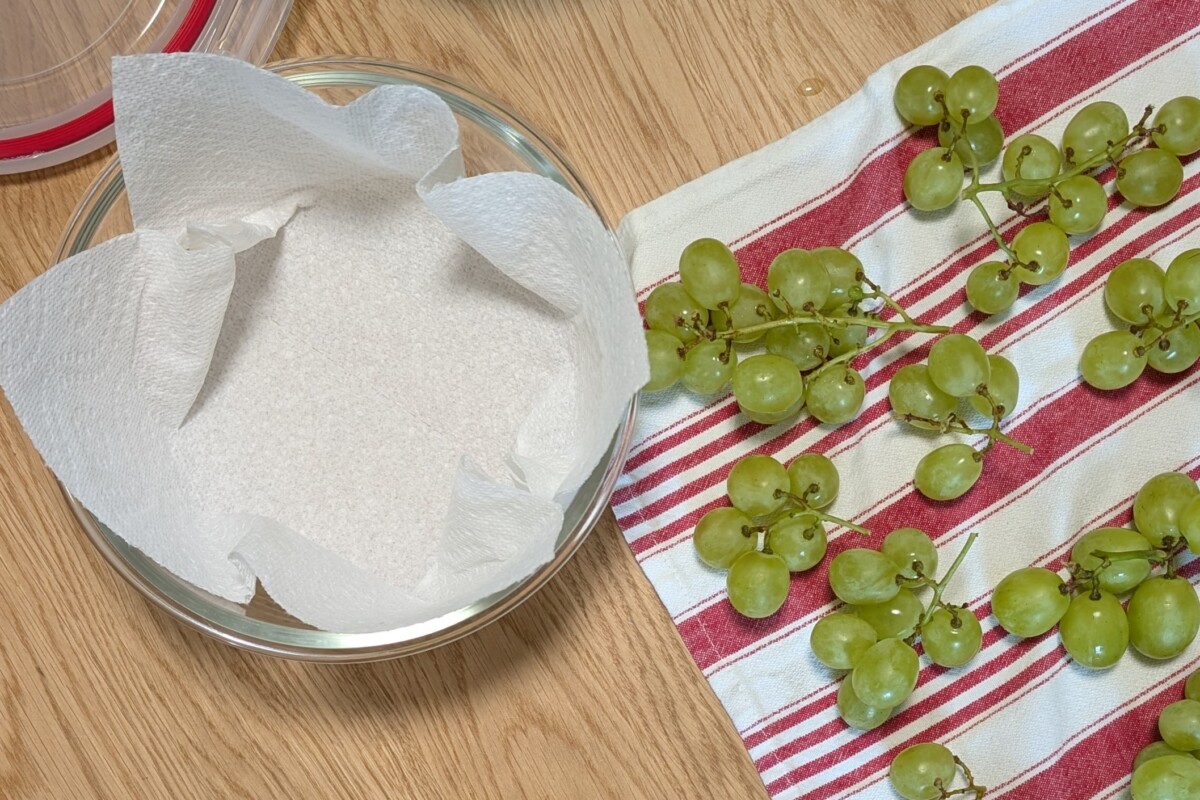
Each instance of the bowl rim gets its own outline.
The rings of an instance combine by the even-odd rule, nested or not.
[[[187,626],[233,647],[290,660],[329,663],[366,663],[412,655],[454,642],[489,625],[514,610],[547,584],[578,550],[604,514],[631,447],[638,404],[637,393],[630,400],[606,453],[611,455],[576,524],[558,539],[553,557],[526,578],[493,595],[424,623],[371,634],[323,633],[344,639],[377,637],[411,628],[432,628],[426,634],[361,646],[326,646],[289,644],[230,628],[201,614],[164,590],[126,558],[119,547],[137,550],[121,540],[120,547],[85,507],[59,481],[59,487],[88,539],[117,574],[155,607]],[[557,147],[496,98],[428,68],[360,56],[324,56],[276,61],[263,68],[289,77],[341,70],[390,76],[401,82],[440,85],[508,125],[550,157],[549,165],[573,183],[567,187],[595,211],[619,250],[619,242],[588,186]],[[99,220],[93,220],[97,207],[107,210],[125,188],[118,154],[113,155],[89,185],[71,216],[54,255],[53,265],[74,253],[74,243],[91,240]],[[264,621],[255,621],[265,627],[288,628]],[[191,587],[196,598],[205,594],[196,587]],[[214,597],[210,604],[226,602]],[[171,573],[181,584],[191,585]],[[534,149],[525,155],[539,156]]]

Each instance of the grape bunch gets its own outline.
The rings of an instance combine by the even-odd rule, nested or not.
[[[1136,258],[1125,261],[1112,270],[1106,280],[1104,296],[1107,309],[1128,328],[1099,334],[1086,345],[1081,357],[1080,369],[1085,382],[1098,389],[1111,390],[1126,387],[1138,379],[1147,366],[1160,373],[1173,374],[1184,371],[1200,360],[1200,249],[1191,249],[1174,258],[1165,271],[1151,259]]]
[[[1187,474],[1168,472],[1153,477],[1143,485],[1134,499],[1134,528],[1104,527],[1086,533],[1072,548],[1067,581],[1049,569],[1038,567],[1021,568],[1002,579],[993,592],[992,611],[1000,625],[1010,634],[1027,638],[1044,634],[1057,624],[1063,647],[1079,665],[1095,670],[1114,666],[1130,646],[1147,658],[1161,660],[1179,656],[1192,642],[1200,629],[1200,600],[1189,581],[1174,574],[1174,559],[1194,541],[1200,542],[1200,489]],[[1126,609],[1118,599],[1132,592]]]
[[[889,767],[889,779],[892,786],[899,795],[906,800],[943,800],[951,797],[972,794],[974,800],[982,800],[986,793],[986,787],[977,785],[971,772],[964,762],[942,744],[926,742],[913,745],[903,750],[894,758]],[[951,788],[960,771],[967,785],[959,788]]]
[[[768,267],[767,292],[752,283],[744,283],[735,255],[722,243],[711,238],[694,241],[685,248],[679,260],[679,281],[660,284],[647,297],[644,314],[651,375],[644,391],[660,391],[679,383],[696,394],[711,395],[730,386],[742,414],[757,423],[774,424],[793,418],[804,408],[821,423],[839,424],[853,419],[863,404],[866,386],[860,373],[851,366],[851,359],[900,331],[944,332],[946,327],[919,324],[867,277],[858,258],[842,248],[790,249],[779,254]],[[879,312],[888,307],[899,319],[884,320]],[[870,329],[883,330],[883,334],[868,342]]]
[[[736,462],[725,483],[731,506],[714,509],[703,516],[694,530],[693,543],[700,560],[711,568],[728,570],[726,582],[729,601],[736,611],[748,618],[763,618],[773,614],[785,603],[790,585],[790,573],[810,570],[822,560],[827,548],[826,521],[866,534],[868,530],[822,511],[833,503],[841,484],[836,466],[824,455],[811,453],[798,456],[787,468],[771,456],[751,455]]]
[[[1185,683],[1184,699],[1170,704],[1159,714],[1158,727],[1161,739],[1142,748],[1134,759],[1131,791],[1133,800],[1173,800],[1177,798],[1200,798],[1200,761],[1194,754],[1200,751],[1200,671],[1191,675]]]
[[[927,364],[906,365],[896,372],[889,384],[889,398],[895,417],[919,428],[972,435],[986,435],[989,441],[980,451],[965,443],[946,444],[930,452],[920,460],[915,470],[914,483],[923,495],[933,500],[946,501],[960,497],[973,487],[981,475],[985,456],[999,440],[1028,453],[1031,449],[1001,432],[999,423],[1015,409],[1019,393],[1019,376],[1012,362],[999,355],[988,355],[977,341],[963,334],[949,334],[938,339],[931,348]],[[989,420],[989,427],[977,428],[968,424],[960,405],[963,398],[971,409]]]
[[[946,667],[962,666],[975,656],[981,646],[982,630],[977,617],[965,607],[942,602],[942,595],[976,538],[973,533],[941,580],[934,580],[939,556],[930,536],[915,528],[900,528],[889,533],[878,550],[851,547],[834,557],[829,568],[829,586],[846,607],[817,621],[812,630],[809,643],[815,657],[829,669],[850,671],[840,684],[836,702],[839,714],[849,727],[865,731],[881,726],[915,689],[921,662],[913,645],[920,638],[926,656],[934,663]],[[917,591],[927,587],[933,590],[928,605],[918,598]]]
[[[938,145],[918,154],[906,169],[903,187],[911,206],[924,212],[948,208],[961,198],[974,204],[992,235],[1002,257],[976,266],[967,278],[966,297],[973,308],[988,315],[1003,312],[1016,301],[1021,284],[1046,285],[1064,272],[1070,258],[1069,234],[1085,234],[1098,229],[1108,210],[1108,199],[1102,185],[1092,174],[1101,167],[1116,165],[1116,188],[1133,206],[1154,207],[1167,203],[1178,194],[1184,175],[1180,157],[1200,151],[1200,98],[1185,95],[1166,102],[1155,115],[1151,106],[1132,127],[1123,109],[1105,100],[1083,106],[1065,127],[1060,147],[1039,134],[1025,133],[1005,145],[1003,129],[994,115],[1000,97],[996,77],[980,66],[966,66],[949,75],[933,65],[921,65],[908,70],[898,81],[894,91],[895,108],[904,120],[916,126],[938,125]],[[1025,226],[1009,243],[1000,232],[979,196],[991,192],[999,192],[1011,209],[1028,217],[1045,211],[1047,217]],[[1001,157],[1001,181],[986,183],[981,180],[980,169]],[[1044,209],[1032,210],[1045,199]],[[964,188],[966,170],[971,174]]]

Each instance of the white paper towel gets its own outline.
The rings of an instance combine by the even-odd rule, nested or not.
[[[257,579],[286,610],[316,627],[346,632],[371,631],[424,621],[504,588],[549,560],[568,500],[600,460],[630,398],[648,377],[638,314],[623,258],[602,224],[579,199],[547,178],[517,172],[464,178],[454,115],[441,99],[418,87],[382,87],[343,107],[331,106],[289,81],[223,57],[184,54],[116,59],[113,78],[118,144],[136,230],[56,265],[0,307],[0,384],[36,446],[70,492],[115,532],[188,581],[229,600],[247,601]]]

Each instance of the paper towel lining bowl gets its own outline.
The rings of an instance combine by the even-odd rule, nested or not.
[[[630,447],[636,404],[635,397],[599,464],[576,494],[566,511],[553,559],[518,584],[468,606],[424,623],[376,633],[348,634],[316,630],[285,613],[260,589],[248,604],[236,604],[214,596],[182,580],[127,543],[102,524],[68,494],[68,502],[90,540],[115,570],[154,604],[182,622],[227,644],[266,654],[300,660],[353,663],[380,660],[413,654],[454,641],[484,627],[513,609],[544,585],[574,554],[604,512]],[[529,171],[556,180],[600,214],[593,197],[563,157],[539,134],[497,102],[446,77],[419,68],[359,58],[339,57],[280,62],[268,67],[334,103],[345,103],[379,85],[417,85],[437,93],[457,116],[468,174],[505,170]],[[55,257],[56,262],[132,228],[118,159],[112,159],[94,181],[73,216]]]

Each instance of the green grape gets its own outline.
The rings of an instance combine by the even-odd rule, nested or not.
[[[947,394],[959,398],[975,395],[978,387],[987,383],[990,376],[990,367],[986,353],[978,342],[965,334],[945,334],[933,344],[928,357],[929,377],[936,386]]]
[[[1184,307],[1189,315],[1200,311],[1200,247],[1183,252],[1175,257],[1167,268],[1164,283],[1164,295],[1167,306],[1172,310],[1178,309],[1181,302],[1187,303]]]
[[[1151,207],[1163,205],[1176,196],[1183,181],[1183,167],[1177,156],[1160,149],[1148,148],[1129,154],[1120,162],[1117,174],[1117,187],[1126,200],[1136,206]]]
[[[896,792],[906,800],[937,800],[946,796],[944,792],[957,775],[957,765],[951,752],[945,746],[935,743],[919,743],[904,749],[892,761],[889,770],[889,779]]]
[[[864,548],[850,548],[835,556],[829,567],[829,582],[832,590],[839,599],[851,605],[866,605],[887,601],[894,597],[901,590],[897,580],[898,569],[892,561],[877,551]]]
[[[814,515],[802,512],[795,512],[770,526],[767,536],[767,546],[777,555],[784,558],[790,572],[801,572],[812,568],[824,557],[827,547],[827,536],[821,521]]]
[[[855,693],[851,681],[848,677],[841,682],[837,695],[837,707],[839,715],[848,726],[857,730],[866,731],[873,730],[887,721],[891,714],[892,708],[881,708],[867,705]]]
[[[737,300],[726,310],[718,309],[711,311],[711,318],[717,332],[733,329],[743,330],[772,320],[776,308],[764,291],[752,284],[743,283]],[[763,330],[753,333],[736,335],[733,340],[738,343],[747,343],[756,341],[764,335]]]
[[[956,609],[953,614],[945,608],[938,608],[931,616],[930,620],[922,626],[921,635],[925,653],[936,664],[950,668],[962,666],[971,660],[979,651],[982,641],[982,630],[978,619],[969,609]]]
[[[789,308],[798,312],[810,309],[821,309],[831,294],[832,282],[828,271],[809,251],[801,249],[788,249],[776,256],[768,268],[768,291],[773,300],[780,309],[786,312]]]
[[[711,310],[726,305],[731,305],[738,299],[742,285],[740,272],[735,256],[724,243],[712,238],[701,238],[691,243],[683,250],[679,262],[679,275],[685,290],[703,306]]]
[[[1126,322],[1139,324],[1151,321],[1165,310],[1164,294],[1165,276],[1163,269],[1149,259],[1135,258],[1124,261],[1112,270],[1106,280],[1104,295],[1107,306],[1116,316]]]
[[[1037,567],[1026,567],[1009,574],[995,588],[992,599],[992,611],[1000,625],[1009,633],[1022,638],[1034,637],[1045,633],[1060,621],[1070,606],[1071,599],[1060,576],[1048,569]]]
[[[811,508],[820,509],[827,507],[833,502],[840,488],[840,478],[836,467],[828,457],[817,453],[807,453],[799,456],[790,463],[787,470],[792,494],[802,497]]]
[[[966,125],[965,133],[961,133],[961,125],[956,121],[952,122],[948,120],[939,126],[938,133],[939,146],[949,148],[955,139],[954,150],[966,167],[977,166],[981,167],[994,161],[1000,154],[1003,148],[1004,131],[995,116],[989,116],[980,121]]]
[[[894,530],[885,537],[879,551],[891,560],[897,567],[901,576],[911,580],[917,577],[912,565],[919,561],[922,574],[928,578],[936,575],[938,563],[938,552],[930,537],[924,532],[916,528],[907,527]]]
[[[739,460],[730,471],[726,483],[727,493],[733,506],[747,515],[753,517],[766,515],[782,507],[786,500],[785,494],[790,486],[787,472],[781,463],[767,455],[749,455]]]
[[[678,382],[683,366],[683,358],[680,354],[682,344],[680,340],[671,334],[658,330],[644,330],[650,369],[650,378],[642,391],[655,392],[668,388]]]
[[[1192,642],[1200,629],[1200,600],[1189,581],[1177,576],[1159,575],[1148,579],[1137,588],[1129,602],[1127,612],[1131,645],[1144,656],[1154,659],[1167,659],[1180,655]]]
[[[1060,638],[1065,649],[1078,664],[1089,669],[1105,669],[1114,665],[1124,653],[1129,643],[1129,625],[1124,608],[1112,594],[1097,589],[1094,594],[1085,593],[1075,596],[1059,623]]]
[[[913,635],[925,609],[922,604],[911,591],[902,588],[892,599],[879,603],[860,606],[855,609],[855,614],[873,627],[880,639],[891,638],[905,639]]]
[[[928,65],[921,65],[912,68],[903,74],[897,82],[894,92],[894,101],[897,111],[905,121],[920,126],[925,126],[938,123],[944,117],[944,109],[936,97],[939,93],[943,93],[949,78],[946,73],[936,67]]]
[[[1182,534],[1179,526],[1181,513],[1200,492],[1195,481],[1184,473],[1168,472],[1154,476],[1145,483],[1135,497],[1133,513],[1135,526],[1150,543],[1156,547],[1161,546],[1165,537],[1177,539]]]
[[[1200,700],[1200,671],[1197,671],[1191,674],[1185,683],[1185,697],[1192,700]]]
[[[982,455],[968,444],[954,443],[941,446],[925,455],[917,464],[914,479],[915,486],[924,496],[937,501],[946,501],[958,498],[971,489],[980,477],[983,465]]]
[[[1154,118],[1152,126],[1155,130],[1152,136],[1153,141],[1160,149],[1178,156],[1185,156],[1200,151],[1200,98],[1192,96],[1180,96],[1168,101],[1162,105]],[[1159,131],[1160,126],[1166,129]]]
[[[680,380],[687,389],[697,394],[712,394],[720,390],[728,384],[734,374],[737,364],[737,356],[729,342],[722,340],[700,342],[693,346],[684,358]]]
[[[1117,553],[1151,549],[1150,542],[1137,531],[1119,527],[1103,527],[1086,533],[1071,549],[1071,560],[1088,571],[1096,570],[1103,562],[1092,553],[1098,552]],[[1098,574],[1100,588],[1115,595],[1121,595],[1133,590],[1150,575],[1150,562],[1144,559],[1132,559],[1112,562]]]
[[[746,515],[734,508],[723,507],[714,509],[703,516],[697,525],[693,537],[693,543],[699,558],[708,566],[719,569],[729,569],[733,562],[745,553],[755,549],[758,535],[746,533],[752,526],[752,522]]]
[[[980,66],[972,65],[961,68],[951,75],[946,84],[945,101],[950,117],[955,120],[965,120],[967,124],[980,122],[992,114],[998,104],[999,88],[996,79],[991,72]]]
[[[727,591],[730,602],[739,613],[750,618],[764,618],[776,613],[786,600],[790,584],[790,574],[784,559],[777,555],[751,550],[737,558],[730,567],[727,576]]]
[[[1178,750],[1191,752],[1200,749],[1200,702],[1189,699],[1183,699],[1170,704],[1161,711],[1158,722],[1159,733],[1165,743]]]
[[[1092,177],[1085,175],[1076,175],[1057,183],[1049,201],[1049,217],[1051,222],[1068,234],[1084,234],[1096,229],[1104,219],[1108,209],[1108,199],[1102,185]]]
[[[656,287],[647,298],[645,305],[645,319],[649,328],[666,332],[675,336],[684,342],[690,342],[697,338],[697,334],[691,327],[693,322],[705,326],[709,319],[709,313],[687,293],[682,284],[677,282],[669,282]],[[684,322],[683,326],[675,323],[680,319]]]
[[[810,637],[810,646],[815,657],[823,664],[831,669],[844,670],[852,669],[866,652],[877,642],[877,636],[873,627],[852,613],[835,613],[821,618],[813,627]]]
[[[1193,800],[1200,797],[1200,761],[1190,756],[1167,756],[1151,759],[1134,770],[1131,785],[1132,800]]]
[[[964,170],[960,156],[944,147],[933,147],[917,155],[907,168],[903,181],[904,194],[914,208],[923,211],[933,211],[949,207],[957,200],[963,184]]]
[[[1133,764],[1134,771],[1136,771],[1140,766],[1148,761],[1167,756],[1180,756],[1191,757],[1190,753],[1179,751],[1162,741],[1155,741],[1141,749],[1135,757]]]
[[[837,357],[849,352],[856,351],[864,346],[868,337],[869,331],[866,326],[856,325],[848,325],[844,327],[836,326],[829,326],[829,332],[831,343],[829,353],[830,357]],[[832,316],[839,317],[857,317],[862,316],[862,312],[853,306],[842,306],[832,311]]]
[[[995,314],[1010,308],[1018,297],[1020,283],[1005,262],[991,261],[976,266],[969,274],[966,284],[966,298],[973,308],[985,314]]]
[[[837,247],[821,247],[811,251],[811,255],[825,268],[830,277],[831,283],[830,294],[822,310],[831,311],[844,304],[851,302],[849,294],[851,289],[860,285],[859,274],[863,272],[863,266],[860,260],[848,251]]]
[[[868,706],[894,708],[907,699],[915,687],[920,667],[919,659],[914,649],[895,637],[878,641],[859,659],[850,676],[855,694]]]
[[[1090,340],[1081,355],[1080,368],[1083,379],[1090,385],[1100,390],[1113,390],[1122,388],[1134,382],[1143,372],[1147,363],[1147,353],[1140,338],[1127,331],[1109,331]]]
[[[920,364],[906,365],[896,372],[889,383],[889,401],[895,414],[903,416],[911,416],[938,421],[944,421],[957,409],[958,399],[944,392],[936,386],[930,377],[928,365]],[[915,426],[933,430],[937,426],[919,421],[909,421]]]
[[[821,422],[829,424],[841,424],[853,418],[861,408],[865,397],[865,384],[860,373],[844,364],[838,364],[816,374],[808,383],[806,394],[806,403],[810,414]]]
[[[790,361],[777,355],[763,354],[750,357],[739,363],[733,373],[732,382],[733,393],[741,411],[753,421],[768,424],[774,424],[797,414],[804,404],[804,382],[797,367]]]
[[[1005,150],[1002,162],[1002,175],[1005,181],[1013,181],[1018,179],[1035,183],[1044,182],[1058,174],[1061,163],[1061,156],[1057,147],[1050,140],[1036,134],[1023,134],[1013,139]],[[1021,191],[1015,193],[1030,198],[1042,197],[1049,192],[1048,186],[1034,185],[1021,185]]]
[[[1001,415],[1001,419],[1009,416],[1015,409],[1019,394],[1019,375],[1014,365],[1007,359],[998,355],[988,355],[990,374],[987,383],[989,393]],[[983,396],[976,394],[968,397],[967,400],[974,410],[988,417],[992,416],[992,407]]]
[[[1195,323],[1190,323],[1165,335],[1147,351],[1148,365],[1157,372],[1168,374],[1175,374],[1187,370],[1200,359],[1200,327]]]
[[[1189,549],[1195,552],[1200,548],[1200,496],[1192,498],[1180,511],[1177,520],[1178,527],[1182,535],[1188,542]]]
[[[1120,106],[1108,101],[1097,101],[1089,104],[1080,109],[1069,122],[1063,134],[1062,147],[1068,164],[1081,164],[1106,151],[1114,158],[1120,154],[1121,147],[1113,145],[1128,135],[1130,128],[1126,114]]]
[[[764,343],[769,353],[786,358],[791,361],[802,371],[813,370],[822,364],[829,353],[831,345],[830,336],[824,326],[814,322],[776,327],[767,332]]]
[[[1068,264],[1070,253],[1069,242],[1066,234],[1058,227],[1048,222],[1035,222],[1023,229],[1014,237],[1011,247],[1022,265],[1017,267],[1015,274],[1022,282],[1033,285],[1043,285],[1060,276]]]

